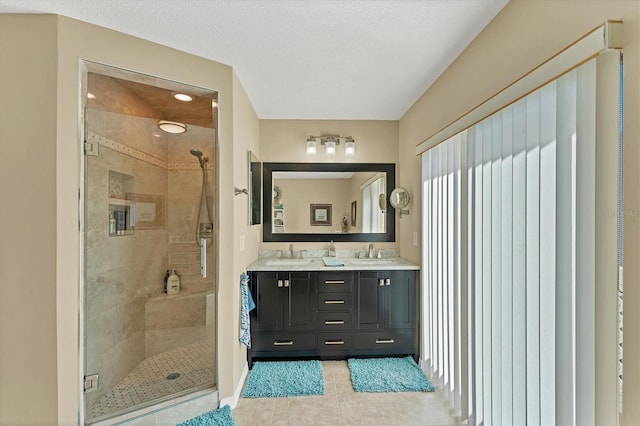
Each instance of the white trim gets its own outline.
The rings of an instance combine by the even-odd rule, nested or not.
[[[420,155],[424,152],[488,117],[497,111],[511,104],[586,61],[607,49],[619,47],[620,36],[622,23],[617,21],[609,21],[586,35],[575,43],[566,48],[532,71],[497,93],[438,132],[427,138],[416,146],[415,155]]]
[[[248,375],[249,370],[248,369],[248,365],[245,363],[242,373],[238,382],[234,393],[231,397],[225,398],[221,400],[219,406],[222,407],[229,405],[231,409],[236,408],[246,379]]]

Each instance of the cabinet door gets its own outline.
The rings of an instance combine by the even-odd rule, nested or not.
[[[292,272],[287,274],[289,282],[284,285],[285,297],[285,310],[284,314],[285,324],[285,330],[299,331],[308,330],[315,330],[316,320],[316,298],[315,286],[312,281],[310,272]]]
[[[356,304],[355,311],[356,319],[355,328],[358,330],[377,330],[383,327],[384,316],[383,303],[384,286],[380,286],[379,278],[377,272],[366,272],[362,271],[357,273],[355,289],[355,296]]]
[[[257,272],[254,276],[255,278],[252,293],[257,308],[251,312],[251,327],[253,331],[278,331],[283,330],[283,288],[278,288],[278,274],[275,272]]]
[[[416,324],[416,314],[417,292],[415,274],[413,271],[408,271],[397,270],[393,271],[386,271],[382,274],[385,276],[385,290],[386,294],[385,307],[385,328],[392,329],[415,328]]]

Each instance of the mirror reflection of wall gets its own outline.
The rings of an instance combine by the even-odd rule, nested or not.
[[[385,220],[378,207],[378,197],[380,193],[384,193],[386,183],[384,173],[372,172],[273,172],[273,186],[279,186],[283,195],[280,201],[286,209],[286,233],[343,233],[343,218],[347,217],[347,233],[376,232],[385,232]],[[311,204],[330,204],[332,208],[331,226],[319,226],[311,224],[309,213]],[[378,191],[375,195],[375,205],[377,212],[371,207],[368,211],[361,208],[355,209],[356,216],[355,220],[351,220],[352,204],[355,200],[357,206],[365,206],[365,193],[370,195],[373,191]],[[366,223],[369,228],[364,228]],[[366,219],[363,213],[367,214]]]

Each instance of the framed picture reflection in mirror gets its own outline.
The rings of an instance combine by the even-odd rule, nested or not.
[[[332,204],[310,204],[310,222],[311,226],[332,226]]]

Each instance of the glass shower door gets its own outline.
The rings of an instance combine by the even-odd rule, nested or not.
[[[85,116],[85,138],[88,142],[85,160],[85,236],[84,319],[86,388],[85,395],[85,420],[91,423],[199,390],[216,387],[215,354],[216,205],[215,194],[215,113],[212,109],[212,93],[204,94],[202,90],[155,79],[155,86],[139,83],[133,74],[118,70],[93,72],[89,63],[88,91],[93,97],[88,98]],[[208,110],[195,113],[172,96],[176,90],[201,97]],[[158,128],[159,120],[168,117],[177,125],[185,125],[183,133],[168,133]]]

